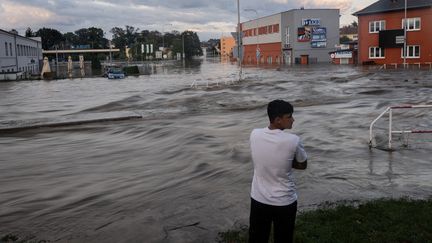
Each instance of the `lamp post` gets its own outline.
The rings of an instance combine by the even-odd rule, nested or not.
[[[111,40],[109,40],[109,51],[110,49],[109,54],[109,61],[111,65],[112,63],[112,47]]]
[[[57,79],[59,74],[58,69],[59,65],[58,64],[58,46],[56,43],[55,47],[56,53],[56,79]]]
[[[237,0],[237,12],[238,16],[237,31],[237,54],[238,64],[240,68],[239,69],[239,81],[241,81],[242,75],[242,63],[241,56],[242,54],[240,48],[242,48],[242,45],[241,40],[242,40],[240,32],[240,2],[241,1]]]
[[[184,34],[185,34],[183,31],[182,36],[182,60],[186,59],[185,58],[185,53],[184,38]]]
[[[258,18],[259,18],[257,10],[253,9],[246,9],[243,11],[248,11],[255,12],[256,16],[256,21],[255,19],[256,25],[256,41],[257,45],[256,52],[257,66],[259,66],[260,49],[259,46],[259,39]]]
[[[404,37],[404,43],[403,58],[403,62],[404,70],[406,67],[406,63],[407,45],[407,0],[405,0],[404,5]]]

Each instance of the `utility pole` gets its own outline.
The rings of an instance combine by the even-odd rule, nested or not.
[[[407,13],[407,0],[405,0],[404,5],[404,37],[404,45],[403,62],[404,70],[406,67],[406,63],[407,45]]]
[[[184,31],[182,34],[182,60],[185,59],[185,46],[184,43],[185,45],[184,40]]]
[[[58,45],[55,45],[56,55],[56,79],[58,79],[58,73],[59,75],[58,68]]]
[[[237,0],[238,19],[237,32],[237,37],[238,49],[237,47],[238,55],[238,65],[240,66],[239,75],[239,81],[241,81],[242,77],[242,65],[241,50],[242,46],[241,39],[243,38],[241,38],[240,13],[240,0]]]

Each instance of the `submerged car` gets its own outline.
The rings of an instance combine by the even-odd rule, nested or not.
[[[109,70],[107,75],[108,79],[121,79],[125,78],[125,74],[122,70],[118,69],[112,69],[110,70]]]

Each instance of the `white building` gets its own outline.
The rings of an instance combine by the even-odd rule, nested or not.
[[[254,19],[241,23],[241,29],[243,33],[242,41],[244,50],[243,62],[247,64],[259,63],[264,64],[278,64],[283,63],[287,64],[298,63],[304,64],[330,62],[329,52],[335,50],[335,45],[339,44],[339,9],[294,9],[287,11]]]
[[[0,29],[0,74],[10,73],[19,75],[38,74],[40,71],[40,65],[42,58],[42,45],[40,37],[35,37],[29,38],[16,34],[12,32],[5,31]]]

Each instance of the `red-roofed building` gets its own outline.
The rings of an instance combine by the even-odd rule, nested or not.
[[[358,49],[359,63],[392,64],[403,64],[405,59],[406,63],[411,64],[426,64],[430,65],[432,61],[432,42],[430,39],[432,35],[432,0],[407,0],[406,54],[404,58],[404,34],[405,0],[380,0],[365,8],[353,14],[358,17],[358,28],[359,32]]]

